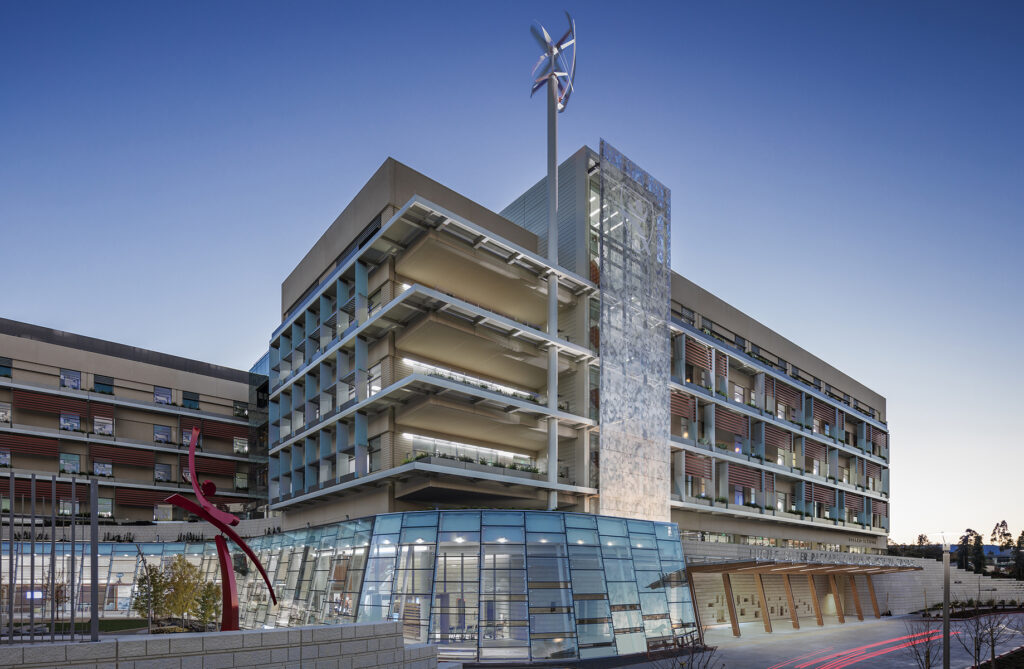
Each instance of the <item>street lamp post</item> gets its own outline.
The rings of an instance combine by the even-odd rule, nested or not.
[[[950,669],[950,544],[947,542],[943,542],[943,569],[944,573],[943,588],[943,669]]]

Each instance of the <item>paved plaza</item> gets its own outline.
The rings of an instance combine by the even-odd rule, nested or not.
[[[844,625],[834,618],[826,621],[825,627],[802,624],[799,631],[793,630],[787,622],[777,621],[773,634],[766,634],[761,623],[741,623],[741,638],[733,637],[728,625],[712,627],[706,634],[706,643],[719,647],[718,656],[728,669],[841,669],[845,667],[898,669],[918,667],[905,646],[911,633],[906,624],[915,616],[897,616],[860,621],[848,619]],[[962,669],[971,665],[971,658],[954,638],[951,642],[951,668]],[[1024,636],[1016,634],[998,647],[1000,653],[1024,645]],[[955,634],[958,625],[955,620],[952,629]]]

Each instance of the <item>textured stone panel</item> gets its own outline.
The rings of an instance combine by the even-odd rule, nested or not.
[[[670,224],[670,191],[602,139],[601,144],[600,344],[601,366],[600,391],[600,510],[602,514],[658,521],[669,521],[670,465],[670,424],[669,403],[670,343],[668,321],[670,294],[669,240]]]

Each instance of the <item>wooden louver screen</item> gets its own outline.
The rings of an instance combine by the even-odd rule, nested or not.
[[[90,452],[93,459],[107,460],[113,463],[142,467],[153,467],[155,459],[155,454],[151,451],[96,444],[95,443],[90,445]]]
[[[672,391],[670,398],[670,410],[672,415],[684,417],[689,420],[695,420],[695,399],[689,395]]]
[[[818,399],[813,399],[813,414],[814,418],[831,425],[835,423],[836,420],[834,407],[833,407]]]
[[[876,445],[880,447],[885,447],[887,434],[883,431],[869,425],[867,428],[869,432],[869,440]]]
[[[10,449],[12,453],[48,457],[57,457],[59,452],[59,442],[54,439],[22,435],[8,434],[0,434],[0,447]]]
[[[773,494],[775,491],[775,474],[767,472],[765,474],[765,492],[768,494]]]
[[[41,477],[37,477],[35,499],[40,500],[52,500],[52,495],[51,479]],[[31,480],[18,478],[15,482],[15,498],[31,498]],[[86,479],[76,485],[75,497],[79,502],[88,501],[89,495],[89,485]],[[58,500],[71,500],[71,483],[57,482],[56,489]],[[9,482],[0,480],[0,494],[4,497],[9,496]]]
[[[815,485],[813,488],[813,501],[822,503],[830,506],[834,506],[836,501],[836,490],[831,488]]]
[[[738,485],[747,488],[753,488],[757,490],[761,490],[761,476],[758,470],[738,464],[729,463],[728,468],[728,480],[730,486]]]
[[[209,474],[227,476],[234,476],[236,469],[236,461],[202,457],[197,456],[195,461],[197,474]],[[180,455],[179,460],[180,469],[184,472],[188,470],[188,455]]]
[[[775,382],[775,397],[777,401],[793,409],[799,409],[801,405],[800,394],[796,389],[782,382]]]
[[[737,413],[728,410],[716,405],[715,410],[715,425],[716,431],[720,429],[730,432],[744,438],[748,436],[748,423],[747,418]]]
[[[765,445],[784,450],[791,450],[791,446],[790,433],[766,422],[765,427]]]
[[[872,500],[872,513],[885,517],[888,517],[888,506],[887,502],[882,501],[878,500]]]
[[[853,511],[858,512],[863,511],[863,496],[847,492],[845,495],[845,507]]]
[[[696,367],[700,367],[710,371],[711,368],[711,360],[710,349],[697,341],[687,337],[685,347],[686,362]]]
[[[712,463],[710,458],[686,453],[685,469],[687,475],[707,479],[712,479]]]
[[[128,488],[117,488],[115,494],[115,500],[118,505],[126,506],[145,507],[151,507],[163,503],[165,498],[171,494],[170,492]]]
[[[824,462],[826,458],[826,448],[824,444],[806,439],[805,440],[805,448],[804,446],[805,457],[807,457],[820,462]]]
[[[728,374],[728,358],[726,354],[718,351],[715,352],[716,360],[716,375],[721,377],[726,378]]]
[[[59,413],[61,410],[59,397],[18,389],[13,389],[12,394],[13,402],[13,406],[18,409],[50,413]]]
[[[89,403],[89,413],[92,417],[96,417],[114,419],[114,408],[112,405],[96,403]]]
[[[238,425],[204,420],[202,428],[204,435],[217,438],[228,439],[232,439],[235,437],[248,438],[248,425]]]
[[[879,464],[869,461],[865,461],[865,472],[868,477],[872,478],[877,480],[881,478],[881,467]]]

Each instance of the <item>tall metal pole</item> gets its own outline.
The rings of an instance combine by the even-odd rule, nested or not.
[[[552,267],[558,267],[558,186],[557,131],[558,83],[556,74],[552,73],[547,80],[548,97],[547,108],[547,136],[548,140],[547,155],[548,233],[547,257]],[[558,483],[558,419],[553,416],[548,419],[548,482],[553,485]],[[553,340],[558,338],[558,276],[555,271],[548,275],[548,334]],[[558,411],[558,348],[552,344],[548,350],[548,409],[552,412]],[[557,510],[557,491],[553,489],[548,492],[548,510]]]
[[[950,669],[950,544],[944,541],[943,546],[943,569],[944,573],[943,586],[943,669]]]
[[[56,531],[56,506],[57,502],[56,481],[56,475],[51,475],[51,520],[50,531],[51,535],[50,548],[50,599],[51,619],[50,630],[51,642],[55,641],[56,603],[57,590],[55,577],[56,547],[55,537]]]
[[[70,583],[70,637],[71,641],[75,640],[76,632],[75,628],[76,616],[76,566],[75,562],[76,554],[76,521],[77,505],[76,478],[72,476],[71,485],[71,532]]]
[[[15,578],[15,556],[14,533],[14,508],[15,486],[15,476],[12,470],[9,480],[10,508],[9,563],[8,608],[9,635],[8,639],[8,643],[13,644],[14,628],[14,600]]]
[[[98,557],[98,481],[94,477],[90,482],[90,528],[91,532],[90,549],[90,571],[91,581],[90,596],[91,622],[90,626],[91,640],[95,642],[99,640],[99,580]]]
[[[30,480],[30,572],[29,605],[30,639],[30,643],[34,643],[35,631],[34,623],[35,613],[35,585],[34,581],[35,573],[35,560],[36,544],[35,527],[36,515],[35,511],[36,507],[35,503],[36,491],[36,474],[32,473]]]

